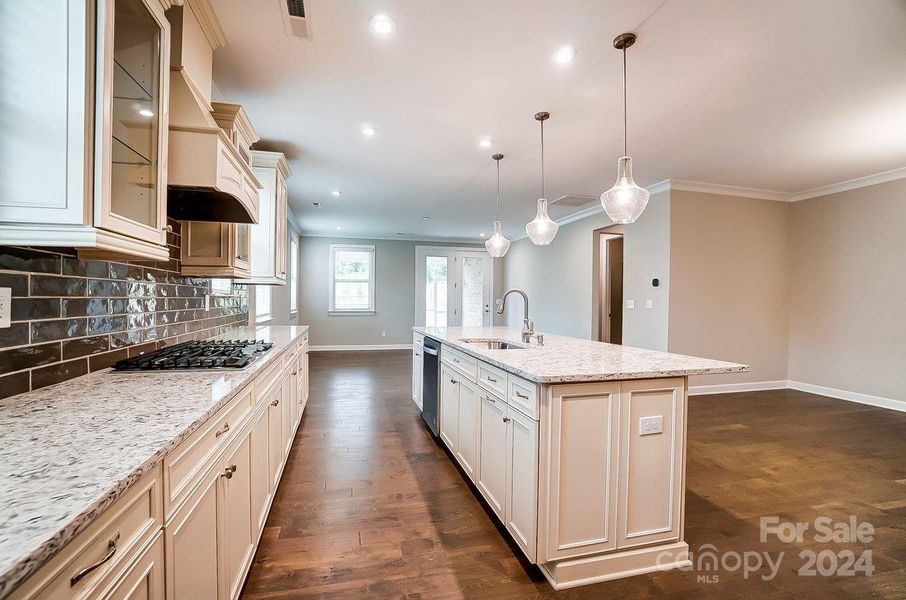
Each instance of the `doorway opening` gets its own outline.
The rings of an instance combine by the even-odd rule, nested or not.
[[[614,225],[594,231],[593,260],[593,332],[597,341],[622,345],[623,333],[624,239],[624,229],[622,225]]]
[[[415,322],[416,326],[439,327],[456,326],[473,327],[493,324],[490,308],[493,285],[493,266],[491,258],[484,249],[434,246],[416,246],[416,309]]]

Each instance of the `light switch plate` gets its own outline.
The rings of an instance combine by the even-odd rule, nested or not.
[[[639,435],[642,436],[663,433],[663,415],[658,415],[654,416],[641,417],[639,420]]]
[[[651,299],[646,299],[645,302],[645,308],[648,309],[653,309],[653,300]]]
[[[626,302],[626,309],[634,309],[635,307],[635,303],[634,299],[627,299]]]
[[[0,289],[0,328],[9,328],[11,325],[11,288],[5,287]]]

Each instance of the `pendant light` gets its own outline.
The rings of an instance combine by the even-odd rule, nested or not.
[[[614,47],[623,52],[623,104],[624,122],[623,155],[618,161],[618,174],[616,182],[613,187],[601,195],[601,202],[605,211],[612,221],[617,224],[629,224],[635,222],[646,208],[650,195],[648,191],[635,183],[632,174],[632,160],[627,151],[627,103],[626,80],[626,49],[633,45],[637,36],[633,33],[623,33],[616,37],[613,42]]]
[[[556,222],[551,219],[548,213],[548,201],[545,197],[544,190],[544,146],[543,125],[545,120],[549,119],[550,115],[548,112],[537,112],[534,117],[541,124],[541,196],[537,202],[537,214],[533,221],[526,225],[526,231],[528,236],[535,245],[549,245],[553,240],[557,233],[559,226]]]
[[[496,161],[497,177],[496,212],[496,219],[494,223],[494,233],[492,237],[485,241],[485,245],[488,252],[492,257],[497,258],[503,257],[508,251],[511,242],[502,234],[501,227],[501,222],[499,216],[500,168],[499,163],[504,156],[498,153],[493,155],[492,159]]]

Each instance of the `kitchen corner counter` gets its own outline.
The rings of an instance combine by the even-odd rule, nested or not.
[[[490,363],[502,369],[537,383],[556,383],[622,380],[743,372],[748,371],[748,365],[657,351],[544,333],[544,346],[538,346],[535,337],[527,349],[491,350],[462,340],[481,338],[521,343],[521,330],[514,328],[498,327],[414,327],[415,331]]]
[[[309,330],[307,326],[237,327],[212,339],[263,339],[275,346],[246,369],[231,371],[98,372],[0,401],[0,464],[4,465],[0,480],[0,599],[31,575],[185,439],[252,382],[257,373],[282,356],[292,343]]]

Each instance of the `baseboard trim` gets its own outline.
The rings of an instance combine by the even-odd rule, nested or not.
[[[724,384],[697,386],[693,386],[689,388],[689,395],[706,395],[755,391],[768,390],[785,389],[789,388],[788,381],[784,380],[779,380],[775,381],[767,381]]]
[[[412,350],[412,344],[386,344],[382,345],[313,345],[309,347],[309,351],[362,351],[385,350]]]
[[[788,383],[789,389],[801,391],[848,401],[902,412],[906,412],[906,402],[894,399],[827,387],[791,380]]]
[[[781,389],[791,389],[828,397],[902,412],[906,412],[906,401],[899,400],[801,382],[792,380],[779,380],[730,384],[724,384],[689,387],[689,395],[693,396]]]

